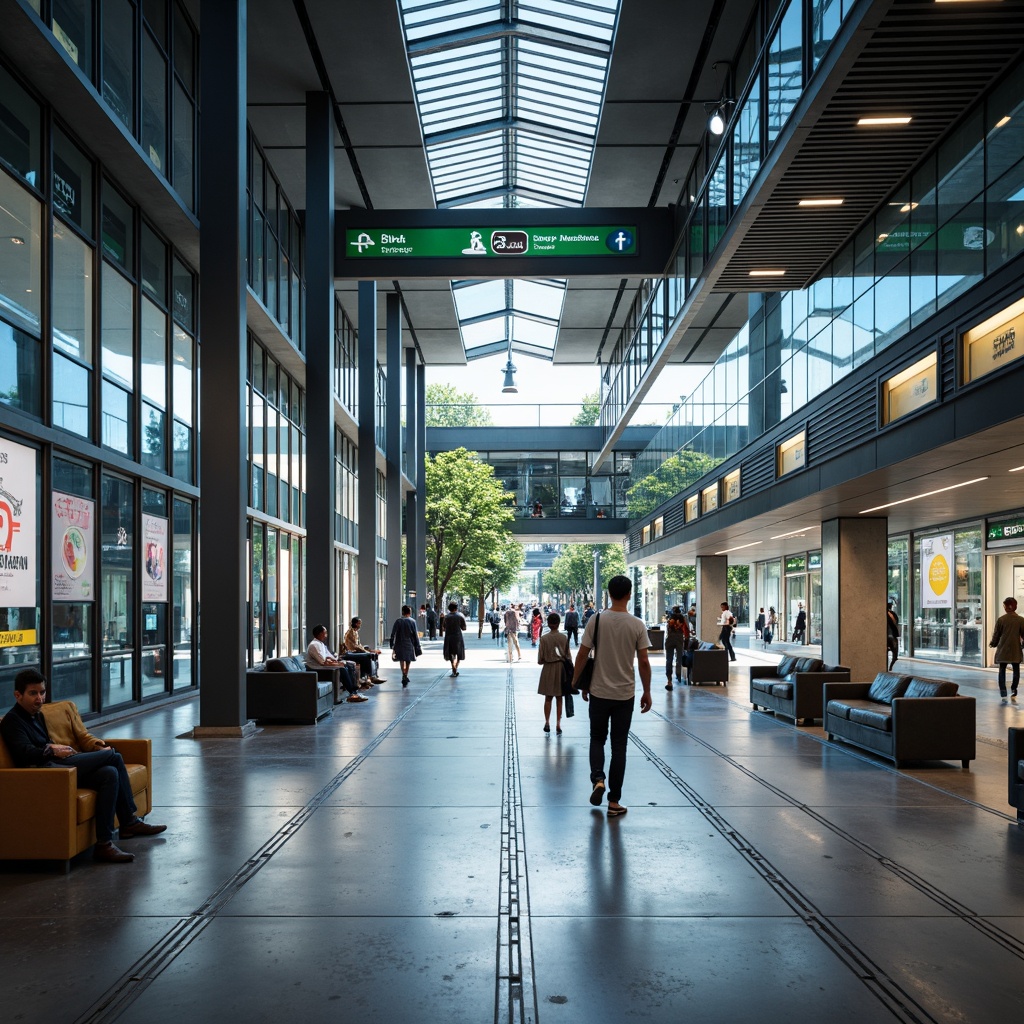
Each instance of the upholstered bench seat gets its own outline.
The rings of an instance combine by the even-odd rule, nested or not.
[[[851,671],[843,666],[829,666],[817,658],[785,656],[777,666],[755,665],[750,667],[750,701],[755,708],[762,707],[772,712],[792,717],[798,726],[823,717],[822,704],[822,684],[827,681],[849,681]]]

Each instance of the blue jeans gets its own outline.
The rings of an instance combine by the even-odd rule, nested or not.
[[[1012,665],[1012,678],[1011,689],[1014,694],[1017,692],[1020,678],[1020,663],[1016,662],[1010,663],[1000,662],[998,670],[998,683],[1000,695],[1005,697],[1006,693],[1006,674],[1007,664]]]
[[[129,778],[121,755],[111,748],[93,752],[79,753],[55,762],[63,767],[77,767],[78,787],[96,790],[95,827],[98,842],[108,842],[113,836],[115,811],[120,825],[126,825],[137,818],[137,807],[134,801]]]
[[[607,779],[604,772],[604,746],[610,730],[611,736],[611,758],[607,780],[607,794],[610,802],[619,802],[625,771],[628,737],[635,701],[634,697],[623,701],[591,696],[589,700],[591,783]]]

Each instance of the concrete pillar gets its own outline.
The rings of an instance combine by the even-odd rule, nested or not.
[[[727,577],[728,559],[724,556],[698,556],[696,560],[697,630],[699,639],[706,641],[717,641],[721,628],[717,624],[721,611],[720,604],[727,599]]]
[[[306,607],[310,625],[316,622],[327,623],[332,644],[337,643],[338,620],[335,548],[335,429],[334,406],[335,360],[334,223],[334,120],[329,94],[314,91],[306,94],[306,198],[305,269],[307,289],[305,326],[306,334],[306,443],[307,465],[318,469],[306,475]],[[298,645],[303,649],[308,636]]]
[[[404,595],[402,576],[402,536],[401,532],[402,512],[402,425],[401,387],[402,361],[401,308],[398,293],[391,292],[386,295],[386,403],[385,407],[386,447],[387,540],[386,544],[388,568],[385,590],[386,604],[384,615],[384,624],[389,624],[399,617]]]
[[[887,522],[885,518],[856,517],[828,520],[822,524],[822,659],[828,664],[841,664],[851,668],[851,678],[856,681],[870,680],[886,667]]]
[[[248,485],[246,287],[247,216],[246,211],[247,0],[226,0],[202,7],[201,29],[204,42],[200,59],[200,80],[204,104],[200,130],[200,257],[203,270],[199,302],[203,341],[199,401],[203,430],[199,474],[201,488],[199,582],[201,597],[199,668],[201,683],[197,735],[243,736],[255,729],[246,717],[245,678],[247,654],[247,525]]]
[[[369,636],[376,640],[380,631],[380,610],[378,606],[377,587],[376,428],[376,382],[377,290],[375,281],[360,281],[358,287],[358,449],[357,458],[358,480],[358,577],[356,614],[360,617]]]

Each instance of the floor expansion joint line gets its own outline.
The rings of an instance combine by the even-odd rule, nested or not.
[[[684,727],[660,715],[667,723],[749,778],[812,819],[819,825],[845,841],[933,902],[1018,958],[1024,961],[1024,941],[1009,933],[907,867],[887,856],[769,781]]]
[[[509,666],[506,676],[506,696],[502,806],[501,813],[501,852],[496,971],[495,1024],[536,1024],[538,1017],[534,972],[522,801],[517,738],[513,670]]]
[[[199,907],[186,917],[180,919],[141,957],[83,1014],[75,1020],[75,1024],[113,1024],[204,930],[230,901],[283,847],[319,807],[324,804],[376,748],[412,712],[444,676],[439,675],[398,715],[282,826],[231,876],[222,883]]]
[[[847,936],[824,914],[740,832],[731,826],[721,813],[690,786],[677,772],[634,733],[630,732],[629,739],[665,777],[703,816],[708,822],[754,869],[805,924],[887,1009],[896,1020],[910,1024],[938,1024],[937,1020]]]

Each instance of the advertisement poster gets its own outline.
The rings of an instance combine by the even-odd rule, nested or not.
[[[953,608],[953,573],[954,559],[952,534],[921,538],[921,607],[926,608]]]
[[[142,520],[143,567],[142,580],[142,602],[168,602],[167,558],[168,519],[150,515],[143,515]]]
[[[52,597],[56,601],[90,602],[95,600],[94,559],[94,543],[95,503],[91,500],[54,491],[52,506]]]
[[[37,579],[36,549],[38,530],[36,500],[37,454],[35,450],[0,438],[0,608],[35,608],[37,604]],[[3,646],[17,645],[22,642],[36,642],[7,638],[2,641]]]

